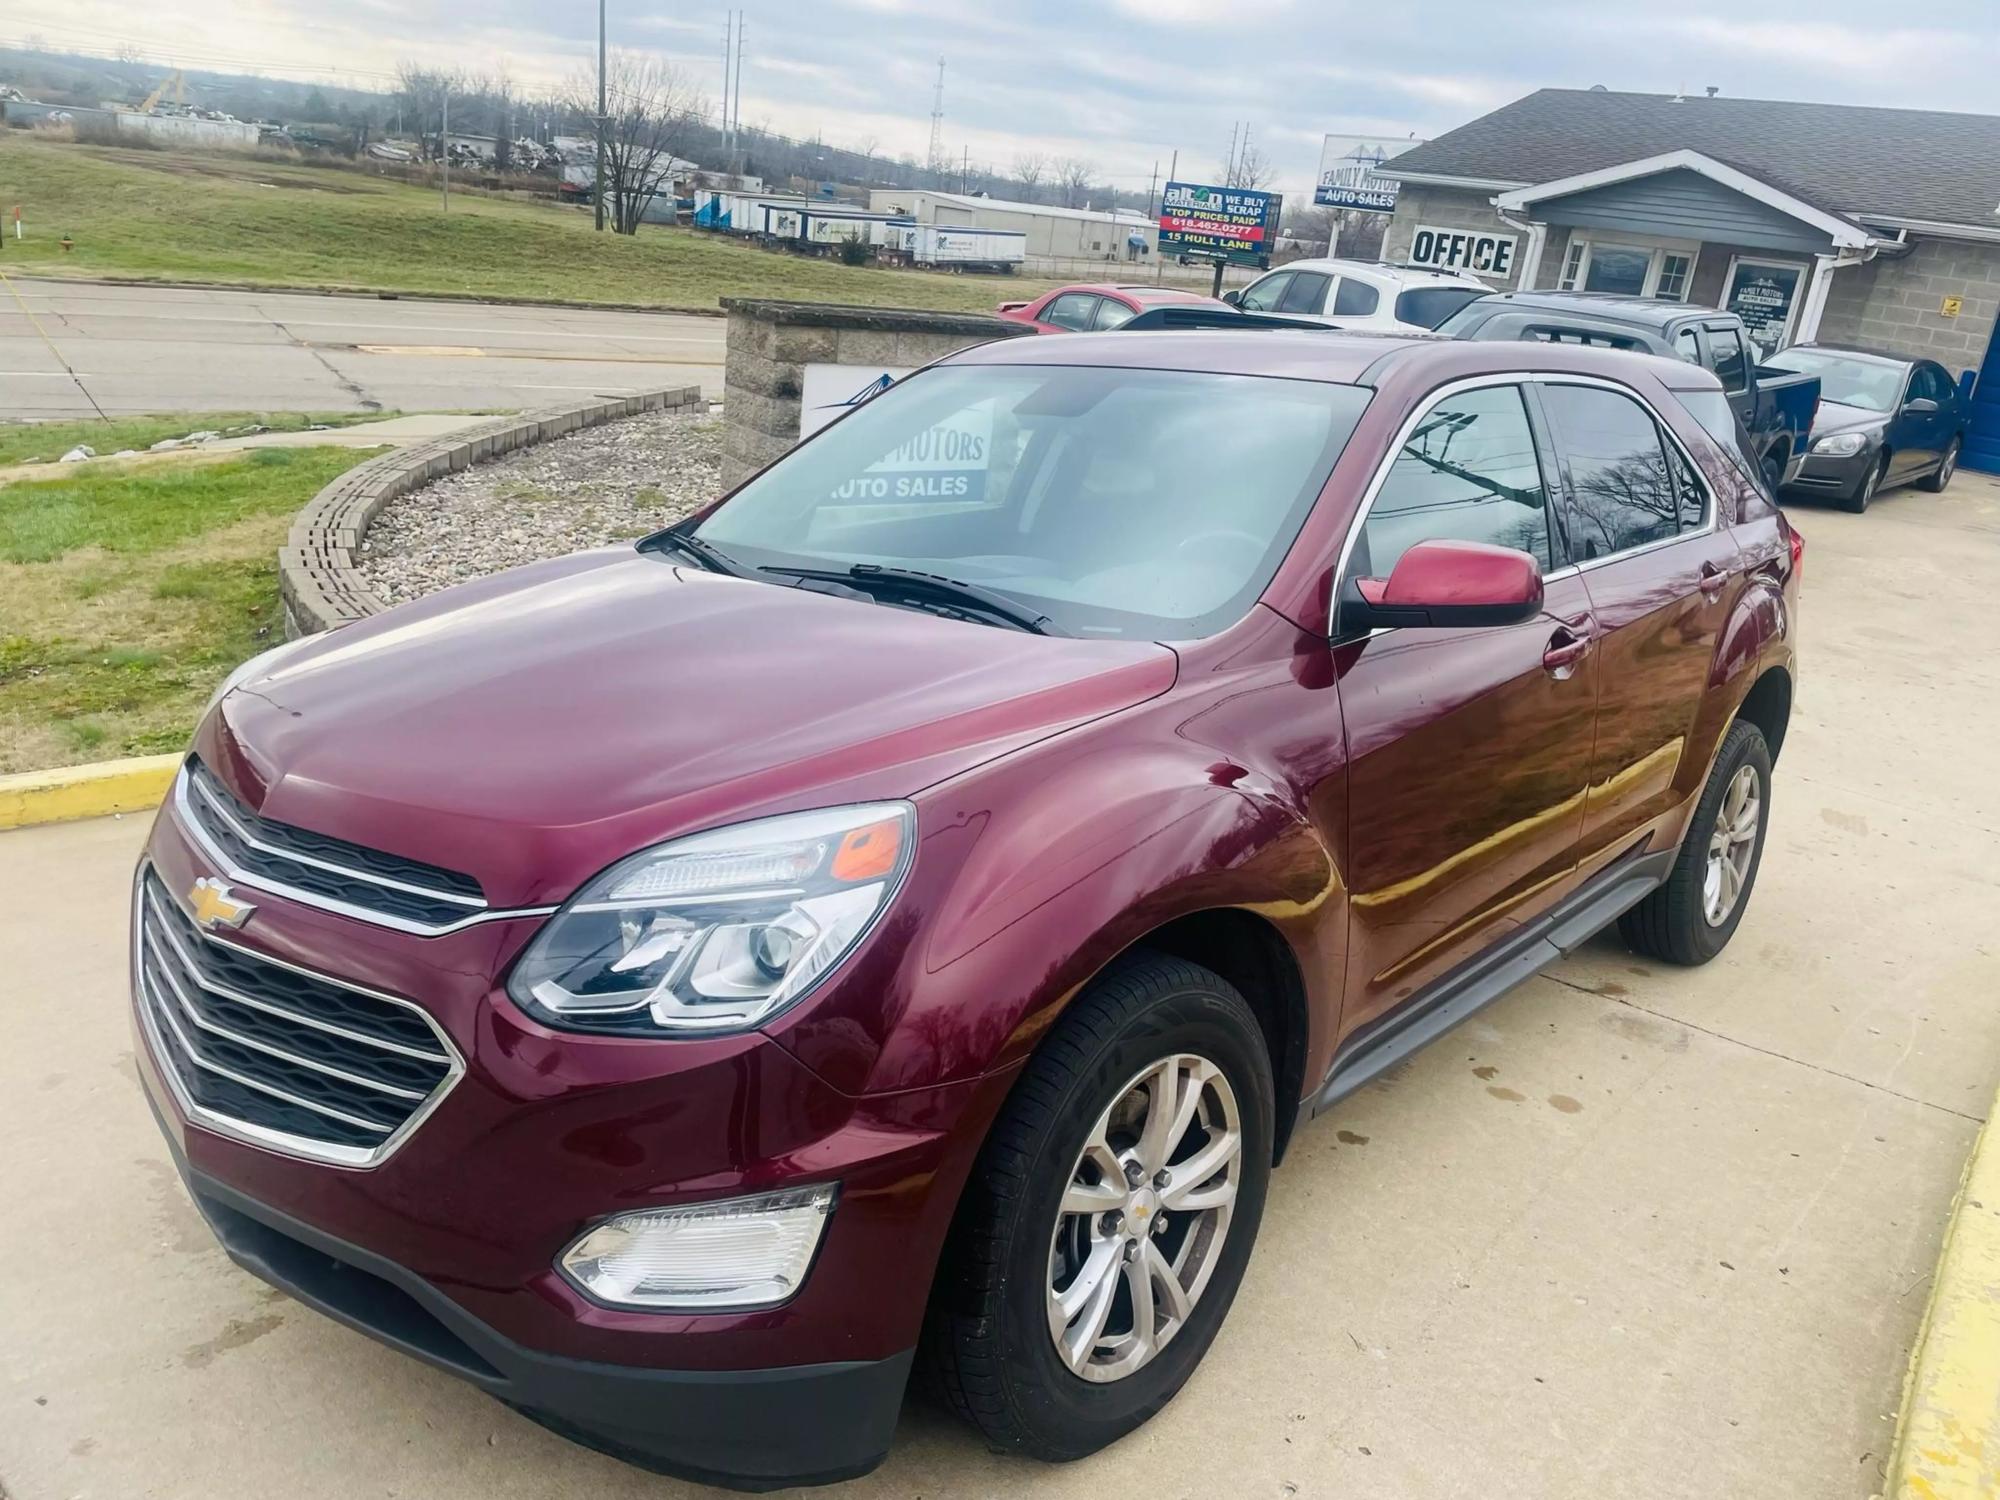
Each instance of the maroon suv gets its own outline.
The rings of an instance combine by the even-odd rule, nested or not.
[[[145,1084],[193,1197],[237,1262],[331,1316],[473,1382],[557,1430],[642,1465],[750,1488],[838,1479],[881,1460],[919,1352],[945,1398],[999,1447],[1056,1460],[1093,1452],[1161,1410],[1215,1338],[1250,1259],[1270,1175],[1292,1131],[1612,921],[1646,955],[1698,964],[1730,940],[1754,881],[1792,695],[1800,543],[1742,458],[1717,380],[1692,365],[1580,348],[1216,330],[1019,341],[964,351],[861,406],[699,516],[637,544],[538,564],[277,649],[237,672],[206,716],[136,877],[133,978]]]

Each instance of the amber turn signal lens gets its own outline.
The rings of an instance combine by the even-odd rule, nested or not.
[[[898,862],[903,821],[891,818],[849,831],[844,835],[832,861],[829,873],[836,881],[851,882],[883,878],[892,873]]]

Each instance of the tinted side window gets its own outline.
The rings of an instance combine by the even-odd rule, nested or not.
[[[1518,549],[1533,554],[1545,569],[1552,565],[1546,497],[1534,441],[1520,391],[1512,386],[1478,388],[1442,399],[1419,420],[1391,467],[1373,503],[1354,550],[1350,573],[1356,576],[1387,576],[1403,552],[1420,541],[1442,539],[1478,541]]]
[[[1949,400],[1952,388],[1941,367],[1926,363],[1917,365],[1911,388],[1911,396],[1931,399],[1943,404]]]
[[[1727,392],[1740,392],[1748,387],[1748,358],[1739,332],[1733,328],[1719,329],[1710,327],[1709,338],[1714,357],[1714,370]]]
[[[1681,532],[1699,531],[1707,519],[1708,493],[1692,466],[1673,442],[1662,434],[1663,447],[1669,477],[1678,501],[1678,527]]]
[[[1322,308],[1331,278],[1320,273],[1295,273],[1290,287],[1279,302],[1277,310],[1282,313],[1318,314]]]
[[[1680,502],[1659,433],[1651,415],[1635,400],[1604,388],[1557,384],[1542,386],[1543,400],[1569,476],[1569,529],[1574,555],[1582,562],[1675,536]]]
[[[1289,289],[1294,273],[1280,272],[1260,280],[1244,291],[1237,305],[1247,311],[1271,312],[1276,310],[1277,303]]]
[[[1331,312],[1336,315],[1363,317],[1373,315],[1379,306],[1380,294],[1375,287],[1352,277],[1343,277],[1339,283]]]
[[[1068,329],[1080,331],[1090,329],[1099,298],[1091,294],[1068,293],[1056,298],[1044,311],[1042,321]]]

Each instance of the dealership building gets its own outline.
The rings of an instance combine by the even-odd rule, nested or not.
[[[1983,372],[1965,463],[2000,471],[2000,118],[1926,111],[1548,88],[1385,161],[1375,171],[1399,184],[1384,258],[1472,271],[1500,289],[1571,289],[1674,298],[1736,311],[1767,348],[1810,340],[1858,344],[1937,360],[1965,380]]]

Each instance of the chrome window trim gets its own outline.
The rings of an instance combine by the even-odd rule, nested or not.
[[[481,897],[470,897],[373,874],[354,866],[343,865],[260,839],[251,833],[231,810],[210,789],[189,775],[187,779],[191,788],[204,804],[223,820],[240,840],[252,847],[286,860],[383,887],[451,904],[485,910],[489,904]]]
[[[145,943],[143,918],[147,877],[155,871],[150,859],[144,859],[135,873],[130,932],[130,975],[138,1019],[157,1071],[188,1123],[216,1135],[306,1161],[353,1170],[369,1170],[388,1159],[429,1118],[465,1075],[465,1063],[454,1043],[428,1012],[414,1002],[278,959],[201,931],[203,940],[317,981],[402,1007],[420,1018],[437,1039],[447,1066],[446,1075],[411,1115],[371,1149],[318,1141],[231,1118],[196,1103],[187,1091],[157,1029],[148,995],[150,983],[144,972]],[[241,1084],[290,1099],[280,1091],[239,1078]],[[302,1100],[290,1100],[325,1114],[329,1110]],[[371,1122],[361,1121],[361,1128],[375,1128]]]
[[[309,891],[240,868],[215,844],[191,809],[188,790],[190,782],[185,762],[176,777],[171,802],[175,826],[202,850],[206,857],[235,883],[357,921],[421,937],[444,936],[484,922],[549,916],[559,909],[557,905],[507,909],[485,909],[445,924],[428,924],[358,906]]]
[[[1688,464],[1705,497],[1705,520],[1702,527],[1581,562],[1571,562],[1544,575],[1545,585],[1674,544],[1712,534],[1719,526],[1719,507],[1712,487],[1678,435],[1644,394],[1617,381],[1593,375],[1562,372],[1502,372],[1461,378],[1443,385],[1429,395],[1400,426],[1388,450],[1371,477],[1342,544],[1333,574],[1332,607],[1337,613],[1340,587],[1345,579],[1354,547],[1389,473],[1415,429],[1441,401],[1469,390],[1505,386],[1572,384],[1602,388],[1635,401],[1651,418]],[[1566,496],[1550,495],[1549,500],[1559,508]],[[1392,626],[1370,632],[1380,634]]]

